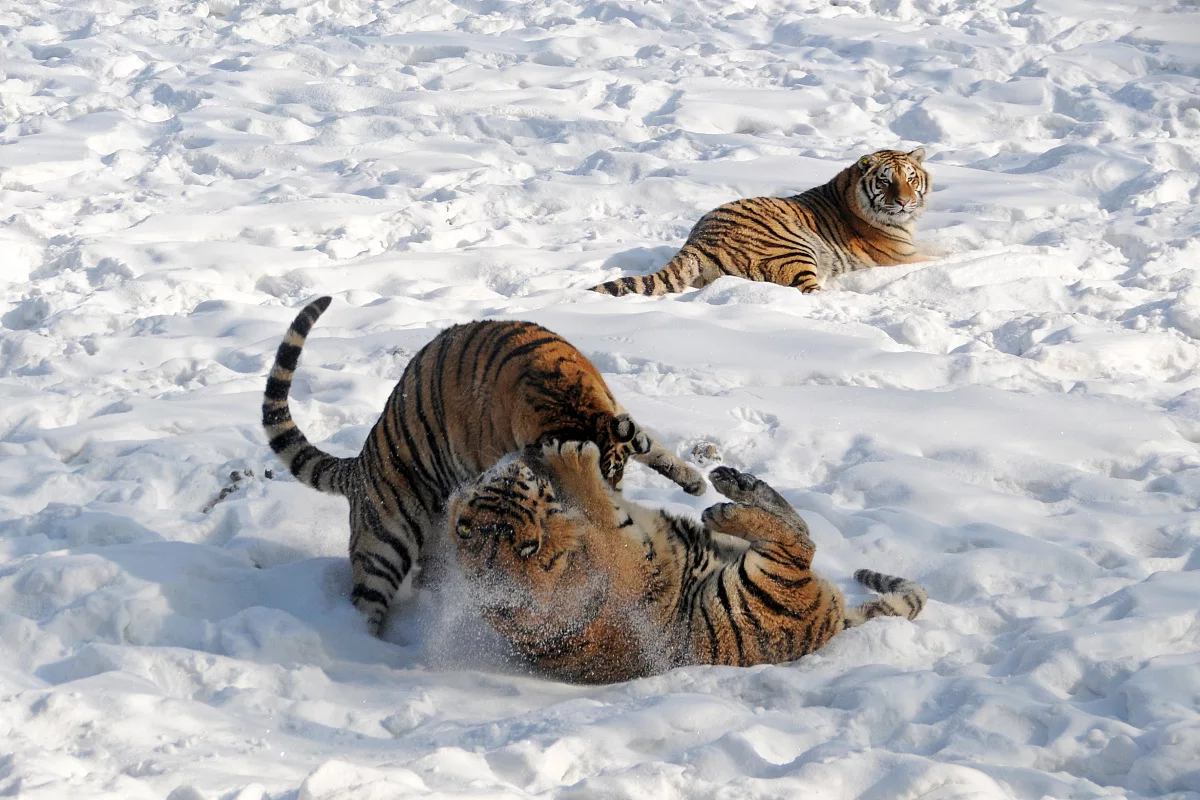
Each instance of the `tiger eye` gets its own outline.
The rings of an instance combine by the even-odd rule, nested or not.
[[[470,525],[466,520],[461,520],[457,523],[456,530],[458,536],[463,539],[470,539],[472,535],[472,530]]]

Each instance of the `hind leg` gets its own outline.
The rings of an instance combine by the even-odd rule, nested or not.
[[[383,518],[367,499],[356,503],[352,501],[350,554],[353,582],[351,597],[353,603],[366,618],[368,629],[372,635],[378,635],[388,609],[416,560],[419,549],[418,538],[405,523]]]
[[[627,413],[621,410],[610,422],[610,441],[607,448],[602,447],[601,469],[615,489],[619,490],[625,461],[630,458],[640,462],[680,486],[688,494],[699,495],[704,492],[706,484],[701,473],[662,446]],[[614,472],[617,476],[613,482]]]
[[[705,510],[701,519],[710,530],[748,540],[753,550],[769,554],[776,550],[788,560],[805,567],[810,564],[815,551],[815,544],[810,537],[806,523],[784,499],[769,485],[752,475],[727,467],[720,467],[710,472],[710,478],[717,491],[737,502],[716,504]]]
[[[770,511],[756,506],[740,503],[718,503],[706,509],[702,515],[702,522],[709,531],[748,540],[753,548],[762,549],[770,545],[782,546],[789,551],[789,559],[801,556],[803,561],[810,562],[815,549],[815,543],[809,538],[806,526],[800,527]]]
[[[776,261],[763,269],[764,279],[777,284],[799,289],[802,293],[810,293],[821,290],[822,286],[816,267],[806,259],[787,257],[781,262]]]

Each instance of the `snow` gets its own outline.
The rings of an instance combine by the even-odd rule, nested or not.
[[[0,795],[28,798],[312,799],[417,798],[1200,798],[1200,7],[1190,0],[761,0],[546,0],[161,0],[0,0],[0,661]],[[310,338],[293,391],[293,411],[312,440],[339,454],[355,453],[409,357],[447,324],[488,316],[533,319],[565,335],[595,361],[624,405],[679,453],[711,441],[729,464],[765,477],[803,512],[818,544],[817,567],[853,595],[853,569],[875,568],[921,581],[932,599],[918,620],[872,620],[797,663],[742,669],[693,667],[617,686],[579,687],[531,678],[502,663],[453,597],[410,596],[376,641],[348,602],[346,505],[279,474],[258,425],[260,395],[274,349],[300,303],[325,292],[337,298]],[[800,192],[875,148],[926,146],[936,191],[917,231],[946,254],[932,263],[859,272],[815,295],[725,277],[703,290],[662,298],[607,298],[584,291],[602,280],[661,267],[704,211],[738,196]],[[691,498],[636,466],[626,491],[643,502],[699,511],[718,497]],[[205,514],[235,470],[245,478]]]

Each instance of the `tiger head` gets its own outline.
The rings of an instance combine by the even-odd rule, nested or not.
[[[930,176],[922,166],[925,154],[922,147],[909,152],[883,150],[861,157],[851,169],[858,172],[854,193],[858,212],[868,221],[890,226],[908,226],[923,213],[931,186]]]
[[[591,568],[589,524],[578,511],[561,501],[543,464],[531,454],[514,453],[453,494],[448,505],[449,535],[472,598],[486,620],[518,647],[566,635],[589,624],[606,603],[609,587],[604,575]]]

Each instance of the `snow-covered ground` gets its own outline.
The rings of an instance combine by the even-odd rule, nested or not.
[[[1196,0],[656,0],[186,0],[0,0],[0,712],[0,795],[27,798],[630,798],[1200,798],[1200,22]],[[256,419],[266,369],[296,306],[322,292],[337,298],[309,341],[292,398],[296,415],[313,440],[340,454],[355,453],[410,355],[449,323],[493,315],[534,319],[565,335],[595,360],[624,404],[680,453],[703,439],[719,444],[727,463],[766,477],[804,513],[818,543],[817,566],[851,592],[854,568],[876,568],[922,581],[932,600],[918,621],[875,620],[798,663],[748,669],[692,668],[608,688],[566,686],[508,672],[442,619],[455,598],[412,597],[379,641],[368,637],[348,600],[345,504],[277,474]],[[702,212],[737,196],[799,192],[876,148],[925,145],[937,190],[920,229],[952,254],[934,263],[861,272],[816,295],[728,278],[680,297],[613,299],[584,291],[599,280],[661,267]],[[630,470],[627,491],[649,503],[705,507],[639,467]],[[205,514],[235,469],[248,476]]]

